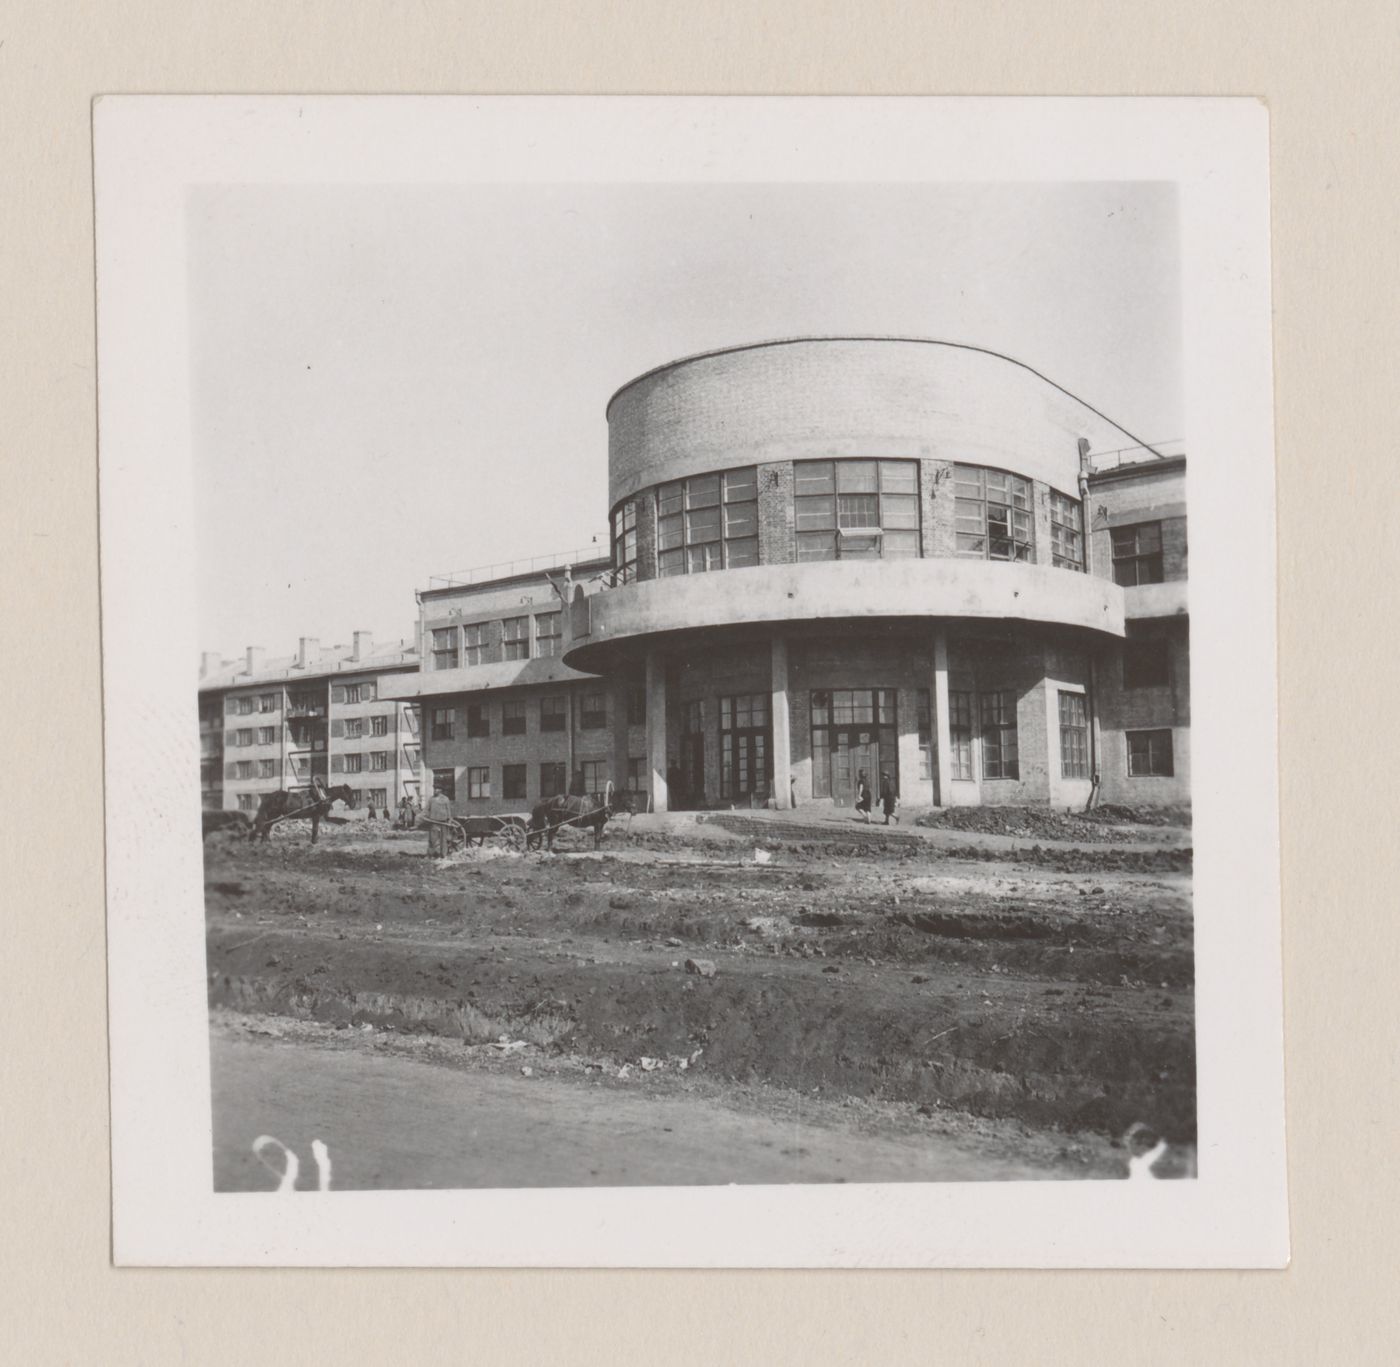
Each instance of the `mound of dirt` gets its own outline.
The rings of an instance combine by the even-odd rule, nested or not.
[[[1137,821],[1135,816],[1112,817],[1096,814],[1091,819],[1080,813],[1069,813],[1048,807],[1024,806],[997,806],[993,807],[953,807],[921,814],[914,823],[924,827],[1026,838],[1074,841],[1121,842],[1141,840],[1141,833],[1117,829],[1118,825]],[[1152,824],[1167,825],[1164,820]]]

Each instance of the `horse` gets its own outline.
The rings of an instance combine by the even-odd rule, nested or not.
[[[216,810],[204,809],[202,813],[202,838],[206,839],[211,833],[232,831],[240,835],[249,831],[252,825],[252,820],[245,812],[236,810]]]
[[[563,825],[593,829],[595,850],[600,848],[604,826],[617,809],[635,814],[635,805],[631,793],[624,790],[619,798],[609,783],[606,793],[588,796],[576,795],[560,795],[541,801],[532,810],[526,848],[537,848],[541,838],[545,839],[547,850],[553,852],[555,834]]]
[[[328,815],[334,802],[340,800],[349,804],[352,799],[352,790],[347,784],[322,790],[319,800],[315,796],[316,788],[291,791],[281,790],[263,796],[248,838],[251,843],[260,836],[263,842],[267,841],[271,827],[281,819],[296,818],[309,818],[312,826],[311,843],[316,843],[321,820]]]

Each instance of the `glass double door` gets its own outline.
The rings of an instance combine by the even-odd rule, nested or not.
[[[837,805],[849,806],[855,803],[859,775],[863,771],[873,797],[879,792],[880,748],[877,729],[869,727],[835,727],[830,732],[830,778],[832,798]]]

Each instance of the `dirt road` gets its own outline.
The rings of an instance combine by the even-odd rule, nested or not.
[[[810,1118],[781,1118],[723,1105],[706,1096],[622,1095],[617,1087],[553,1076],[525,1077],[444,1066],[366,1047],[334,1047],[309,1041],[260,1040],[227,1028],[216,1030],[211,1041],[216,1190],[271,1191],[278,1180],[251,1152],[258,1135],[273,1135],[297,1154],[302,1168],[297,1189],[314,1190],[317,1178],[310,1142],[318,1138],[328,1146],[334,1190],[522,1187],[1003,1180],[1086,1176],[1085,1164],[1068,1156],[1053,1165],[1032,1164],[935,1134],[874,1136],[832,1115],[830,1106],[812,1104]]]

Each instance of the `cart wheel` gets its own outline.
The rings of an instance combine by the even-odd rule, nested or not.
[[[513,852],[523,853],[526,845],[525,831],[518,822],[506,822],[501,833],[505,844]]]
[[[467,837],[462,827],[455,820],[449,828],[448,853],[453,854],[464,848],[467,842]]]

